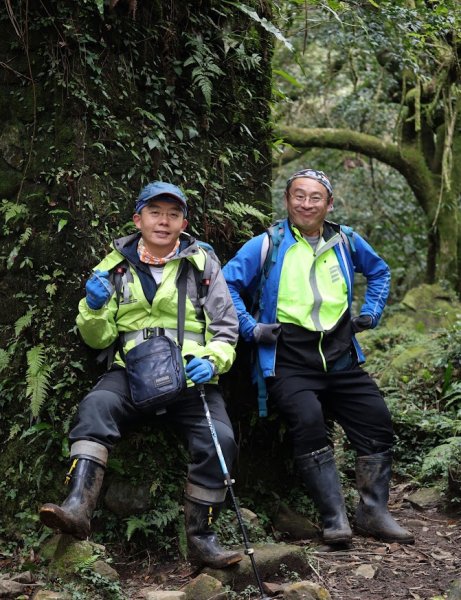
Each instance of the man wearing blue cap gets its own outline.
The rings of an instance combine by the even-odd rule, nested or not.
[[[240,333],[244,341],[256,343],[260,414],[265,414],[266,393],[287,422],[293,441],[295,463],[321,515],[324,541],[334,546],[351,544],[352,536],[325,418],[326,413],[341,425],[357,455],[356,480],[360,499],[355,516],[356,532],[388,541],[413,544],[413,535],[395,522],[387,508],[391,475],[393,432],[390,414],[376,384],[360,366],[364,358],[355,334],[378,324],[389,293],[390,273],[386,263],[362,237],[348,228],[325,219],[333,207],[333,188],[327,176],[319,170],[305,169],[288,178],[285,195],[288,218],[277,223],[269,231],[250,240],[223,269],[238,315]],[[352,315],[354,273],[362,273],[367,281],[365,299],[358,316]],[[253,299],[253,311],[249,312],[243,298]]]
[[[238,322],[232,301],[217,258],[183,230],[187,227],[187,198],[180,189],[170,183],[155,181],[144,187],[137,198],[133,220],[138,232],[113,241],[113,251],[97,265],[86,284],[86,297],[80,301],[77,325],[83,340],[94,349],[107,349],[117,343],[115,357],[109,369],[80,403],[76,421],[70,433],[71,465],[67,478],[69,493],[62,505],[46,504],[40,508],[40,519],[48,526],[84,539],[90,534],[90,520],[98,498],[109,453],[121,436],[122,427],[154,418],[174,423],[185,436],[191,457],[185,491],[185,508],[186,530],[191,560],[217,568],[226,567],[241,560],[241,553],[222,548],[211,525],[218,516],[226,494],[221,468],[196,384],[205,384],[208,405],[226,462],[230,466],[235,458],[236,448],[232,427],[218,385],[218,375],[229,370],[235,357],[235,347],[238,337]],[[181,348],[188,387],[172,405],[147,415],[135,405],[125,366],[126,354],[160,332],[177,343],[179,323],[178,314],[179,279],[186,273],[185,291],[184,340]],[[118,273],[119,283],[114,293],[114,272]],[[203,276],[207,277],[198,281],[197,272]]]

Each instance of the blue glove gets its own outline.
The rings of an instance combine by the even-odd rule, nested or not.
[[[109,280],[109,271],[103,271],[95,270],[91,277],[88,280],[86,284],[86,301],[89,308],[93,310],[97,310],[103,307],[113,293],[114,289]]]
[[[187,363],[185,370],[187,377],[191,379],[194,383],[198,384],[205,383],[211,380],[215,373],[215,368],[213,364],[208,360],[203,358],[197,358],[195,357]]]

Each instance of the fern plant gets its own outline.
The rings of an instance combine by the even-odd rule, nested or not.
[[[184,66],[194,66],[191,74],[192,78],[192,83],[199,88],[209,108],[211,104],[211,98],[213,87],[213,81],[218,77],[224,75],[222,69],[218,66],[219,58],[213,54],[208,46],[204,42],[201,35],[196,37],[191,37],[186,44],[191,50],[191,56],[184,62]]]
[[[30,407],[33,417],[38,417],[40,410],[44,403],[47,397],[50,383],[50,378],[52,367],[46,363],[46,356],[43,344],[40,344],[30,349],[27,353],[27,364],[26,381],[27,385],[26,392],[26,397],[30,398]]]
[[[15,325],[15,336],[17,339],[23,330],[31,325],[33,317],[37,310],[33,308],[26,312],[26,313],[16,320]]]
[[[10,357],[7,351],[1,348],[0,349],[0,373],[8,367]]]

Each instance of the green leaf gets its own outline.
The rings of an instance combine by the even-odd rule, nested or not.
[[[294,46],[289,42],[278,28],[264,17],[261,18],[253,9],[246,5],[238,2],[228,2],[225,0],[225,3],[234,6],[247,15],[255,21],[259,23],[265,30],[272,34],[285,45],[286,48],[292,52],[294,52]]]
[[[94,1],[99,12],[102,17],[104,14],[104,0],[94,0]]]
[[[282,69],[273,69],[273,73],[278,75],[282,77],[287,81],[293,85],[297,87],[303,87],[301,83],[294,77],[287,72]]]
[[[68,221],[67,219],[60,219],[58,223],[58,226],[57,231],[59,232],[67,225]]]
[[[51,297],[50,298],[54,296],[57,290],[57,284],[55,283],[51,283],[47,285],[45,289],[47,294]]]

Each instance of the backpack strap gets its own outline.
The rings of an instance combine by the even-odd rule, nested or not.
[[[195,279],[200,307],[203,306],[206,300],[211,280],[212,266],[212,261],[216,260],[220,265],[220,261],[211,245],[206,242],[197,240],[197,244],[205,251],[205,265],[203,271],[200,271],[194,268]]]
[[[352,227],[344,225],[340,225],[340,234],[344,244],[347,248],[352,258],[356,252],[355,242],[354,237],[354,232]]]
[[[263,288],[272,268],[275,264],[277,260],[279,248],[284,235],[284,220],[279,220],[266,229],[266,236],[263,240],[261,251],[260,276],[258,288],[253,299],[251,310],[252,315],[256,315],[259,310],[259,306]]]

